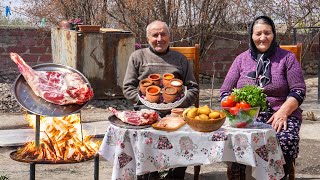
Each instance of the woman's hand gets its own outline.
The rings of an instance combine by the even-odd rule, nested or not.
[[[288,115],[290,115],[299,105],[297,100],[293,97],[288,97],[287,99],[282,105],[278,111],[273,114],[271,118],[267,121],[267,123],[271,123],[272,127],[278,132],[280,132],[283,126],[284,130],[287,130],[287,123]]]
[[[271,123],[273,129],[274,129],[278,132],[280,132],[282,128],[282,126],[285,131],[287,128],[287,117],[288,119],[287,115],[284,114],[278,111],[276,112],[272,115],[272,117],[265,123]]]

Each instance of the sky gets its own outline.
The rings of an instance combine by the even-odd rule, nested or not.
[[[11,11],[11,16],[9,17],[15,18],[13,17],[18,17],[25,18],[24,16],[18,13],[20,11],[19,8],[23,6],[22,0],[0,0],[0,5],[1,5],[0,9],[1,13],[1,16],[5,16],[6,14],[5,6],[9,6]],[[18,12],[16,12],[17,10]]]

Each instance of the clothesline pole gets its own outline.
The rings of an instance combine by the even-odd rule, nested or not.
[[[210,100],[210,104],[209,105],[212,110],[212,106],[213,92],[214,85],[215,71],[215,62],[212,62],[213,66],[213,72],[211,84],[211,91]]]

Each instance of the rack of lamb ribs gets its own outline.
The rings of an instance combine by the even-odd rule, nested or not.
[[[23,76],[31,88],[34,93],[38,96],[49,102],[60,105],[75,104],[83,104],[93,98],[93,91],[90,86],[86,83],[84,81],[78,73],[72,72],[48,71],[35,71],[28,65],[25,62],[18,54],[14,53],[10,53],[11,58],[17,65],[20,72]]]

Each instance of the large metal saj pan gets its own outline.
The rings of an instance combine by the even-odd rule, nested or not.
[[[22,74],[20,74],[15,81],[13,88],[13,93],[19,105],[31,113],[38,115],[56,117],[64,116],[75,113],[79,111],[89,103],[87,102],[80,105],[77,104],[61,105],[54,104],[46,101],[42,98],[36,95],[26,81]],[[91,87],[91,86],[87,78],[81,73],[77,70],[68,66],[63,65],[59,64],[49,63],[41,64],[31,67],[37,71],[50,71],[71,72],[78,73],[87,84]]]

